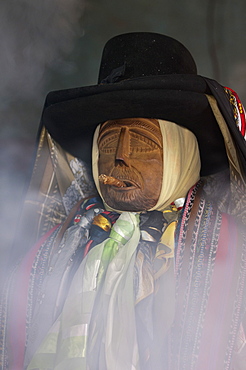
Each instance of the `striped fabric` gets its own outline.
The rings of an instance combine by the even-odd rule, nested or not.
[[[198,196],[194,200],[194,195],[197,190],[195,187],[188,196],[181,224],[176,252],[176,313],[171,338],[170,369],[190,370],[195,369],[208,370],[232,369],[232,357],[244,311],[245,304],[246,252],[246,241],[232,217],[220,213],[213,204],[202,197],[198,203]]]

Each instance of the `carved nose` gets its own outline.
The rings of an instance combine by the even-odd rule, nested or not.
[[[115,158],[116,164],[129,166],[129,162],[130,146],[130,137],[128,129],[126,127],[122,127],[120,133],[116,151],[116,156]]]

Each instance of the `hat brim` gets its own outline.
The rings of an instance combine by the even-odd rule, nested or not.
[[[195,75],[167,75],[163,76],[153,76],[123,81],[116,83],[64,90],[49,93],[46,102],[42,117],[42,121],[53,138],[66,150],[72,154],[86,161],[90,161],[91,146],[93,133],[97,125],[108,120],[135,117],[162,119],[173,122],[188,129],[194,133],[198,142],[202,162],[201,175],[204,176],[224,170],[228,165],[227,157],[224,144],[224,140],[205,94],[211,93],[203,77]]]

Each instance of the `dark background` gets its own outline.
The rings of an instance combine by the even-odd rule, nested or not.
[[[0,186],[0,200],[1,270],[0,279],[6,274],[6,265],[27,183],[28,175],[30,173],[37,130],[44,100],[48,91],[59,89],[96,84],[102,48],[109,38],[120,33],[136,31],[152,31],[166,34],[177,39],[186,45],[196,60],[199,74],[215,79],[225,86],[229,86],[236,90],[241,97],[242,101],[246,103],[246,42],[245,24],[246,4],[245,0],[173,0],[86,0],[0,0],[0,44],[1,48],[0,59],[0,156],[1,175]]]

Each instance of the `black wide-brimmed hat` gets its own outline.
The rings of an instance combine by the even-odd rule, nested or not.
[[[211,109],[205,94],[214,95],[225,118],[232,135],[238,144],[240,153],[244,163],[246,159],[246,147],[242,136],[236,127],[231,106],[223,87],[215,81],[197,75],[196,65],[189,51],[178,41],[170,37],[154,33],[138,32],[140,33],[129,33],[117,36],[107,42],[103,52],[98,83],[97,85],[50,92],[47,96],[41,123],[45,125],[51,135],[65,150],[82,159],[90,161],[92,137],[97,125],[108,120],[124,118],[153,118],[171,121],[187,128],[194,133],[198,141],[202,164],[201,175],[207,175],[221,171],[228,166],[228,162],[223,137]]]

